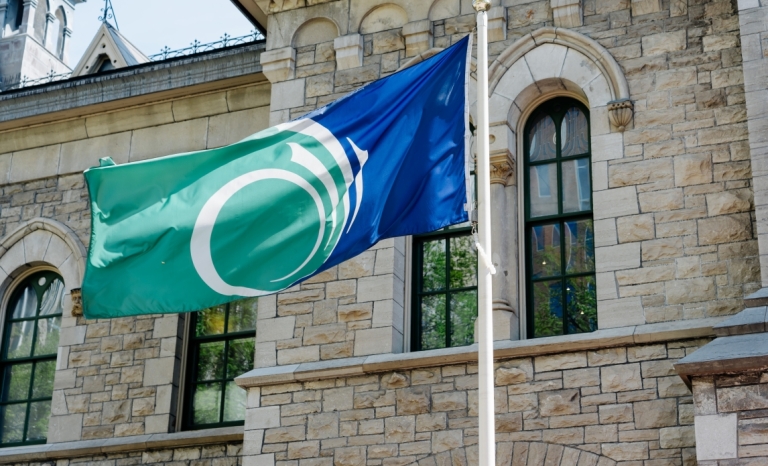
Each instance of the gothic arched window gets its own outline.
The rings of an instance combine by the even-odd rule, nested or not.
[[[0,361],[2,368],[2,384],[0,396],[0,443],[5,446],[46,442],[51,405],[62,312],[62,300],[64,293],[64,282],[60,276],[50,271],[42,271],[29,276],[13,290],[5,314]]]
[[[593,219],[592,212],[589,114],[587,108],[576,100],[565,98],[556,98],[541,105],[530,117],[525,128],[525,169],[525,208],[527,327],[529,338],[588,332],[597,329]]]

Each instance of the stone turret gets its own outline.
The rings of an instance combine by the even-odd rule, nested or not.
[[[37,79],[50,74],[61,74],[72,71],[67,63],[67,53],[69,38],[72,33],[71,24],[75,6],[86,0],[0,0],[0,92],[16,85],[23,79]]]

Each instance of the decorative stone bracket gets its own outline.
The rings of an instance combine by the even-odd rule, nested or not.
[[[501,157],[492,155],[490,165],[490,184],[501,184],[506,186],[513,177],[514,175],[514,163],[505,153]]]
[[[295,69],[296,51],[291,47],[284,47],[286,48],[277,49],[265,52],[261,54],[260,62],[262,66],[263,73],[271,83],[285,81],[293,78],[295,74]]]
[[[551,0],[551,8],[552,8],[555,27],[562,27],[569,28],[578,27],[583,25],[583,20],[582,9],[580,0]]]
[[[507,36],[507,29],[506,25],[507,19],[507,11],[505,7],[501,6],[497,6],[490,9],[487,14],[488,24],[488,42],[497,42],[506,40]]]
[[[625,131],[625,130],[631,122],[633,117],[633,104],[631,100],[627,98],[623,99],[608,102],[608,115],[611,124],[621,132]]]
[[[72,308],[71,313],[73,317],[82,316],[83,314],[81,288],[70,289],[71,303],[72,301]]]
[[[405,39],[406,47],[406,57],[410,57],[418,55],[432,48],[433,40],[431,21],[427,20],[423,20],[409,23],[403,26],[402,34]]]
[[[334,46],[336,54],[337,69],[342,70],[356,68],[362,66],[363,60],[363,37],[359,34],[352,34],[344,36],[338,37],[334,40]]]

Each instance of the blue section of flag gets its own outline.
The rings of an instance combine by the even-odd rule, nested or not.
[[[467,221],[466,163],[468,134],[468,55],[471,40],[467,37],[448,49],[426,60],[366,86],[350,95],[305,116],[328,128],[342,144],[351,161],[356,175],[361,168],[350,140],[360,149],[368,152],[368,158],[363,168],[363,194],[356,218],[351,215],[339,243],[319,272],[360,254],[383,239],[431,232],[447,226]],[[358,187],[353,185],[350,191],[352,211],[356,208]]]

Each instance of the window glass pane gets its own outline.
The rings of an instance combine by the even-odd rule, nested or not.
[[[227,422],[244,420],[244,418],[246,407],[246,391],[236,385],[234,381],[231,381],[226,384],[225,390],[224,411],[223,422]]]
[[[40,315],[45,315],[58,314],[62,313],[62,305],[61,305],[64,292],[64,282],[54,277],[48,289],[44,292],[41,304]]]
[[[583,112],[577,107],[572,107],[566,113],[561,124],[561,157],[567,157],[586,153],[589,151],[588,138],[588,124],[587,119]]]
[[[7,358],[10,359],[29,357],[31,353],[33,333],[36,324],[34,320],[30,321],[17,322],[10,324],[8,345],[7,350]]]
[[[230,304],[229,317],[227,332],[230,333],[252,330],[256,329],[257,312],[258,308],[258,298],[251,298],[238,301]]]
[[[444,348],[446,345],[446,295],[424,296],[421,301],[421,327],[422,331],[421,338],[421,349],[426,350],[431,349]]]
[[[29,420],[26,440],[29,441],[46,439],[47,435],[48,425],[51,412],[51,400],[30,403]]]
[[[541,337],[559,335],[563,334],[562,281],[553,281],[537,282],[533,284],[533,293],[534,337]]]
[[[477,286],[477,253],[474,249],[472,236],[467,235],[450,238],[450,286],[452,289]]]
[[[12,318],[16,319],[34,317],[36,314],[38,301],[36,293],[31,284],[25,287],[23,291],[19,294],[15,305],[13,308]]]
[[[4,392],[3,397],[3,401],[11,401],[24,400],[28,399],[33,364],[18,364],[7,367],[5,371],[5,376],[3,382]]]
[[[585,211],[591,210],[591,191],[588,162],[588,159],[579,159],[565,162],[562,165],[563,212],[567,213]]]
[[[228,347],[227,370],[227,378],[233,378],[243,374],[253,369],[254,365],[255,338],[245,338],[230,341]]]
[[[32,393],[32,398],[52,397],[55,369],[55,360],[46,361],[37,363],[35,368],[34,381]]]
[[[565,222],[565,247],[566,269],[567,274],[590,272],[595,270],[594,254],[593,223],[591,219],[584,220]]]
[[[552,118],[545,114],[541,115],[535,116],[528,133],[529,150],[528,151],[528,161],[533,162],[556,158],[556,131],[554,122]]]
[[[5,406],[0,411],[2,415],[2,434],[1,438],[3,443],[22,442],[24,438],[23,435],[24,425],[26,418],[26,413],[27,403],[21,403]]]
[[[437,239],[439,240],[426,241],[423,243],[422,284],[422,291],[433,291],[445,289],[446,281],[446,244],[445,239]]]
[[[450,314],[451,318],[451,329],[450,342],[452,347],[469,345],[474,342],[474,323],[477,317],[477,307],[478,299],[476,290],[452,293],[451,298]]]
[[[214,380],[218,380],[224,378],[224,360],[225,342],[221,341],[216,342],[202,343],[199,346],[198,354],[197,377],[197,381]]]
[[[568,280],[566,289],[568,304],[568,333],[582,333],[597,330],[596,293],[595,280],[594,276],[586,276],[584,277],[572,278]]]
[[[195,391],[193,403],[194,417],[193,424],[210,424],[220,422],[221,394],[222,383],[210,383],[208,384],[198,384]]]
[[[558,196],[557,173],[557,164],[537,165],[529,168],[529,185],[528,194],[530,202],[530,217],[537,217],[553,215],[558,214]]]
[[[219,335],[225,333],[225,328],[226,306],[219,306],[199,311],[196,320],[196,336]]]
[[[530,236],[532,260],[532,278],[540,278],[560,275],[561,267],[561,255],[560,242],[561,238],[560,227],[560,223],[554,224],[535,226],[530,229]]]
[[[39,319],[37,322],[37,333],[34,351],[34,356],[47,355],[55,355],[57,352],[60,330],[61,317],[57,316],[49,319]]]

